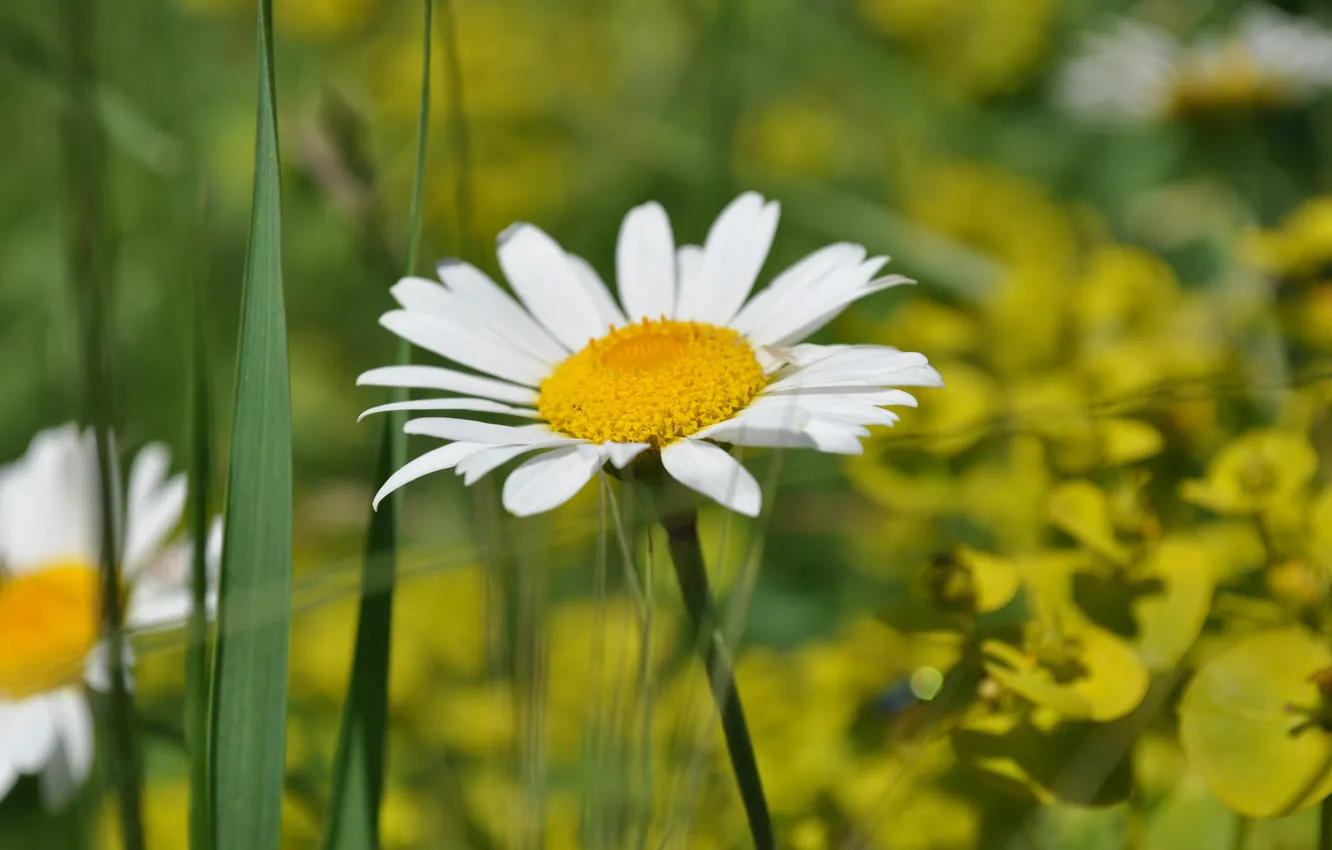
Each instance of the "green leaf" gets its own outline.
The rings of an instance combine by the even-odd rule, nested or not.
[[[370,520],[362,579],[361,598],[351,676],[342,716],[323,846],[329,850],[374,850],[379,844],[379,813],[383,793],[393,610],[393,590],[396,579],[398,540],[402,493],[391,493]],[[428,132],[433,0],[424,0],[423,61],[414,181],[409,218],[409,232],[405,266],[409,275],[415,271],[420,242],[422,205]],[[375,479],[381,483],[405,462],[406,448],[401,413],[391,413],[385,418]],[[396,362],[407,363],[409,348],[400,341]],[[392,401],[404,400],[406,392],[397,390]]]
[[[1214,795],[1231,808],[1244,816],[1265,818],[1289,814],[1314,805],[1332,790],[1332,736],[1314,713],[1321,710],[1324,699],[1313,677],[1332,668],[1332,654],[1324,643],[1302,628],[1289,628],[1257,634],[1218,654],[1199,671],[1186,689],[1180,708],[1180,737],[1188,757]]]
[[[210,522],[208,496],[211,485],[213,456],[210,393],[207,368],[203,274],[201,270],[195,276],[193,291],[193,332],[190,455],[188,507],[188,521],[192,550],[191,590],[192,604],[188,624],[188,643],[186,649],[185,731],[189,753],[190,787],[189,833],[191,850],[213,850],[211,780],[211,756],[208,728],[210,674],[207,623],[207,598],[208,582],[207,553]]]
[[[227,484],[223,556],[211,707],[215,825],[217,850],[275,850],[279,845],[283,789],[292,559],[292,473],[289,376],[280,251],[281,193],[273,66],[271,0],[260,0],[258,8],[258,102],[254,193],[242,307],[232,435]]]

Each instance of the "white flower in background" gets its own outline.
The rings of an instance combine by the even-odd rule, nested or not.
[[[1310,19],[1293,16],[1261,3],[1247,8],[1238,16],[1231,31],[1186,44],[1164,30],[1144,22],[1121,18],[1108,32],[1087,34],[1077,55],[1064,66],[1055,81],[1054,98],[1061,107],[1080,118],[1091,122],[1128,123],[1162,120],[1173,115],[1243,107],[1295,104],[1332,85],[1332,35]]]
[[[798,447],[845,454],[859,453],[868,425],[891,425],[899,418],[882,405],[915,405],[915,398],[893,386],[940,386],[942,380],[923,355],[878,345],[799,345],[858,298],[909,281],[899,275],[877,276],[888,258],[868,256],[861,246],[841,243],[822,248],[783,272],[753,298],[749,298],[778,226],[778,205],[748,192],[731,203],[715,221],[703,246],[676,246],[665,210],[653,202],[631,210],[622,223],[616,256],[620,304],[585,260],[565,252],[551,237],[529,223],[511,226],[499,239],[498,259],[522,306],[474,266],[451,260],[438,265],[443,284],[408,276],[391,289],[401,308],[383,315],[380,324],[414,344],[493,378],[431,365],[391,366],[364,373],[359,384],[444,390],[457,396],[379,406],[366,413],[397,409],[482,412],[538,421],[531,425],[504,425],[459,418],[425,418],[408,421],[406,432],[453,441],[410,462],[390,477],[375,500],[428,473],[453,468],[469,484],[519,455],[541,450],[509,475],[502,490],[505,508],[519,516],[545,512],[569,500],[607,461],[622,469],[644,451],[658,452],[665,471],[685,485],[744,515],[757,515],[762,497],[755,479],[717,443],[762,447]]]
[[[50,808],[64,805],[88,777],[93,757],[93,726],[84,684],[103,690],[110,684],[101,632],[99,559],[101,526],[96,447],[92,432],[70,425],[38,433],[23,458],[0,468],[0,800],[22,775],[38,775],[44,801]],[[165,446],[151,445],[140,451],[131,465],[122,513],[120,554],[128,597],[124,620],[129,630],[152,630],[178,625],[190,610],[188,543],[172,540],[180,524],[186,498],[185,476],[168,477],[169,456]],[[210,536],[210,568],[215,570],[221,537],[216,526]]]

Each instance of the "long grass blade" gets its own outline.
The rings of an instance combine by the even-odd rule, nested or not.
[[[111,689],[105,728],[108,734],[112,784],[118,801],[122,843],[125,850],[142,850],[141,777],[132,698],[126,683],[122,585],[119,561],[119,530],[115,522],[117,467],[111,434],[114,395],[108,344],[108,315],[111,267],[105,209],[106,149],[101,126],[96,117],[95,10],[92,0],[62,0],[58,8],[67,54],[67,90],[62,135],[70,224],[68,248],[70,278],[79,308],[85,418],[94,428],[99,482],[101,605]]]
[[[289,375],[280,251],[281,191],[273,61],[271,0],[259,0],[257,19],[258,61],[258,98],[254,188],[249,247],[244,282],[232,436],[227,483],[223,557],[211,705],[214,811],[217,850],[275,850],[279,845],[283,788],[292,562],[292,477]]]
[[[188,513],[188,523],[192,547],[191,592],[192,605],[187,627],[185,717],[185,732],[190,761],[190,792],[189,833],[191,850],[212,850],[211,752],[209,746],[208,721],[210,676],[207,624],[209,505],[213,458],[211,422],[211,400],[208,377],[203,269],[195,274],[193,297],[193,326]]]
[[[324,841],[326,850],[373,850],[379,843],[379,811],[383,793],[394,585],[396,580],[401,492],[391,494],[378,512],[372,514],[368,533],[352,671],[343,711]],[[423,0],[422,75],[416,146],[416,158],[405,264],[406,273],[413,274],[418,262],[429,121],[433,0]],[[406,461],[406,447],[401,412],[385,417],[375,481],[383,482]],[[395,360],[399,364],[408,362],[409,348],[400,339]],[[405,400],[406,391],[395,389],[393,401]]]

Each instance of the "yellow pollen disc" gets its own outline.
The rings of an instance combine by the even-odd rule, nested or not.
[[[52,690],[82,680],[84,661],[99,639],[99,586],[97,569],[79,562],[59,562],[31,573],[8,579],[0,575],[0,697],[16,699]]]
[[[735,330],[706,324],[663,319],[645,321],[612,331],[562,362],[542,385],[537,408],[555,431],[594,442],[640,442],[659,447],[727,419],[748,405],[766,381],[751,345]]]

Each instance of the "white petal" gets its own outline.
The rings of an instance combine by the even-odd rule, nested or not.
[[[537,443],[528,445],[490,447],[469,457],[457,466],[456,474],[462,477],[464,486],[470,486],[478,480],[509,461],[523,454],[539,449],[566,445],[566,441]]]
[[[357,385],[386,386],[404,388],[433,389],[491,398],[499,401],[531,405],[538,401],[539,395],[535,390],[486,377],[473,375],[442,367],[417,365],[383,367],[371,370],[359,375]]]
[[[813,438],[802,431],[769,423],[757,425],[739,421],[729,421],[711,427],[706,438],[740,446],[759,448],[791,448],[814,449],[818,447]]]
[[[568,256],[552,238],[538,228],[528,224],[516,224],[500,235],[498,254],[499,262],[514,290],[536,320],[549,329],[553,336],[571,351],[582,350],[590,340],[604,335],[608,328]]]
[[[576,441],[572,438],[555,434],[544,424],[517,426],[505,425],[462,419],[425,417],[411,420],[404,427],[405,433],[435,437],[441,439],[476,442],[494,446],[513,445],[529,445],[553,438],[563,441]]]
[[[517,408],[487,399],[461,397],[457,398],[423,399],[385,404],[365,410],[358,418],[358,422],[371,414],[403,410],[464,410],[511,415],[536,419],[540,417],[540,412],[530,408]]]
[[[683,439],[670,444],[661,453],[663,465],[668,473],[679,482],[736,512],[751,517],[757,516],[761,506],[761,491],[754,477],[725,450],[704,441],[695,439]]]
[[[651,202],[631,209],[623,220],[618,238],[616,258],[619,292],[626,316],[632,323],[644,319],[673,318],[675,314],[676,288],[676,254],[670,221],[664,209],[657,203]]]
[[[826,387],[798,388],[763,394],[760,398],[794,396],[814,398],[831,396],[853,400],[877,407],[901,405],[899,406],[918,407],[918,400],[906,391],[895,389],[885,389],[875,386]]]
[[[542,347],[541,336],[530,335],[529,328],[536,323],[528,315],[525,323],[522,319],[527,313],[510,301],[513,311],[495,309],[459,295],[437,282],[418,277],[405,277],[397,282],[389,291],[407,311],[438,319],[452,327],[464,327],[472,337],[488,345],[519,349],[522,353],[549,368],[568,355],[558,346]]]
[[[148,446],[139,452],[131,468],[123,556],[123,569],[132,577],[160,551],[167,539],[178,527],[184,512],[187,495],[187,481],[183,474],[164,482],[161,477],[165,472],[169,463],[169,454],[164,446]]]
[[[892,275],[871,281],[870,283],[840,297],[830,306],[805,323],[776,337],[772,342],[777,345],[786,345],[805,339],[820,330],[844,311],[849,305],[866,296],[891,287],[903,284],[914,284],[915,281],[900,275]]]
[[[831,257],[840,261],[818,274],[820,263],[808,260],[813,268],[806,268],[787,288],[786,293],[772,304],[750,317],[746,335],[754,345],[781,345],[800,329],[815,322],[825,323],[842,310],[848,304],[879,286],[873,279],[887,261],[887,257],[876,257],[855,261],[853,257],[859,256],[859,250],[831,250],[820,261],[826,261]]]
[[[651,446],[646,443],[606,443],[609,460],[617,469],[623,469],[636,457]]]
[[[739,412],[729,419],[704,428],[692,435],[696,438],[713,438],[713,434],[718,430],[734,431],[737,426],[745,426],[799,431],[810,417],[790,395],[766,400],[762,398]]]
[[[573,265],[584,288],[595,304],[600,318],[608,327],[613,326],[622,328],[627,325],[628,321],[598,273],[583,257],[568,252],[568,259]]]
[[[100,551],[100,515],[96,448],[91,431],[71,424],[38,432],[24,456],[6,467],[0,490],[0,559],[11,576],[59,560],[98,564]]]
[[[559,448],[528,460],[512,472],[506,480],[502,492],[502,500],[506,509],[516,516],[530,516],[548,511],[566,502],[578,492],[605,462],[606,452],[602,445],[585,444]]]
[[[50,810],[60,809],[67,805],[90,775],[94,754],[92,717],[86,698],[77,688],[67,688],[56,695],[52,702],[51,709],[56,729],[56,746],[40,778],[40,791],[44,805]]]
[[[7,761],[3,753],[0,753],[0,802],[4,799],[17,782],[19,777],[17,770]]]
[[[856,268],[867,254],[862,246],[849,243],[837,243],[823,248],[807,256],[779,274],[770,285],[752,298],[740,311],[729,326],[750,337],[767,323],[783,313],[789,303],[808,291],[816,288],[830,277]]]
[[[408,462],[392,474],[375,495],[372,504],[376,511],[380,502],[388,495],[408,483],[433,472],[450,469],[469,455],[487,448],[487,444],[470,442],[454,442],[428,452]]]
[[[396,309],[381,316],[380,324],[407,341],[457,363],[506,380],[535,387],[549,374],[549,366],[531,355],[504,343],[489,333],[476,333],[468,330],[466,323],[455,319]]]
[[[569,351],[561,345],[520,305],[487,275],[472,265],[457,259],[447,259],[437,263],[438,274],[451,291],[475,305],[481,311],[503,321],[517,332],[529,347],[549,362],[556,362],[568,356]]]
[[[813,419],[804,427],[804,433],[813,440],[818,450],[831,453],[850,455],[858,455],[863,453],[862,438],[869,435],[868,429],[861,426],[828,419]]]
[[[861,425],[892,425],[900,419],[898,415],[852,396],[831,394],[793,394],[784,396],[762,396],[754,401],[747,409],[765,409],[771,404],[783,409],[793,404],[808,417],[834,419]]]
[[[30,774],[39,772],[44,766],[56,744],[55,732],[48,695],[43,694],[12,702],[0,702],[0,752],[19,773]]]
[[[678,248],[676,259],[677,276],[676,293],[676,302],[667,318],[679,318],[679,304],[682,292],[687,288],[695,287],[702,267],[703,257],[703,247],[694,245],[683,245]]]
[[[928,365],[926,358],[919,353],[890,351],[863,353],[858,351],[835,355],[812,366],[783,377],[769,386],[766,391],[774,393],[786,390],[806,388],[912,386],[916,385],[933,386],[941,385],[938,373]]]
[[[705,244],[702,264],[698,275],[680,290],[678,318],[706,322],[721,326],[727,325],[734,317],[750,293],[766,258],[776,231],[780,209],[776,202],[766,203],[757,193],[747,192],[736,199],[720,214],[710,230]]]

